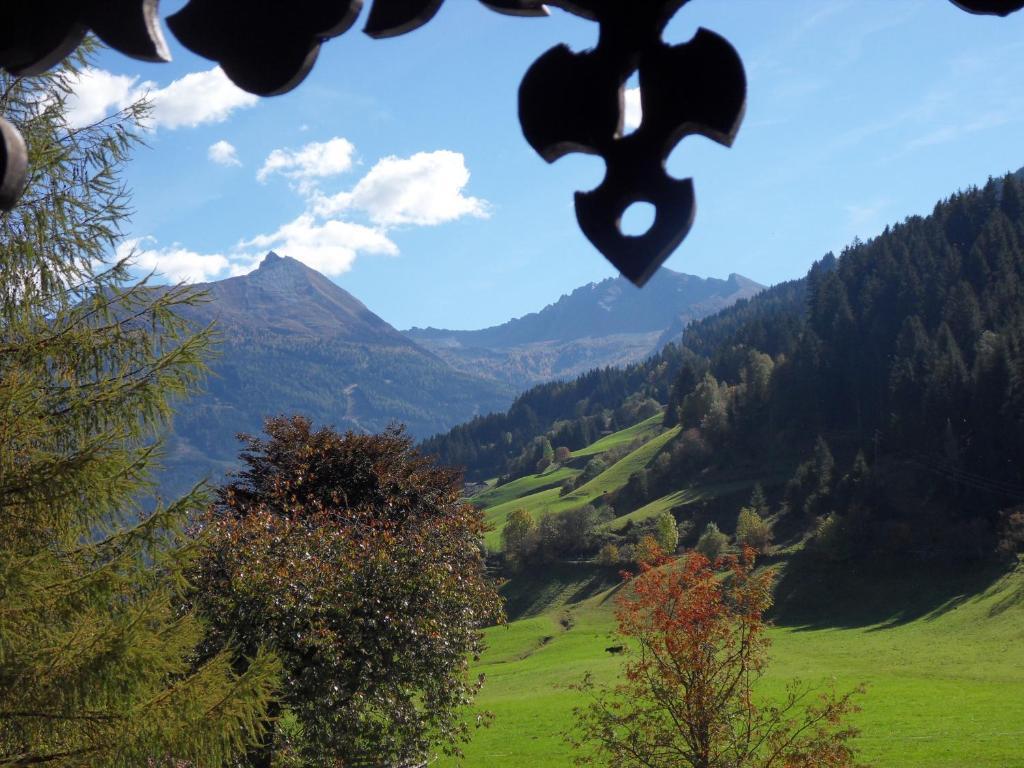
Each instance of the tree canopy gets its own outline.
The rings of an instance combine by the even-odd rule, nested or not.
[[[203,521],[204,547],[195,575],[195,603],[210,622],[214,646],[226,637],[238,638],[240,668],[261,644],[271,643],[284,663],[284,682],[272,711],[277,717],[263,746],[249,754],[249,764],[263,766],[287,753],[318,764],[334,761],[353,766],[398,764],[424,759],[434,746],[453,753],[468,735],[467,709],[482,681],[468,679],[468,662],[483,649],[479,629],[502,618],[498,597],[484,573],[481,540],[484,530],[481,514],[461,500],[460,476],[419,455],[401,429],[391,429],[379,435],[339,434],[328,427],[314,431],[306,418],[268,418],[265,438],[244,436],[243,470],[218,491],[217,500]]]

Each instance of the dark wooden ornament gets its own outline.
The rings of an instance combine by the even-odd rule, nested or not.
[[[4,10],[4,23],[0,30],[0,66],[17,75],[30,75],[43,73],[72,53],[90,30],[109,46],[128,56],[149,61],[170,61],[170,55],[160,27],[157,0],[58,0],[54,2],[37,1],[14,3]]]
[[[1024,8],[1024,0],[951,0],[955,5],[964,10],[972,13],[988,15],[996,15],[1004,17],[1008,15]]]
[[[263,96],[282,94],[295,88],[311,71],[323,42],[348,30],[355,21],[362,7],[362,0],[308,0],[298,3],[281,0],[248,0],[241,7],[236,0],[191,0],[182,10],[166,19],[169,27],[181,43],[194,53],[217,62],[232,81],[244,90]]]
[[[429,22],[436,14],[445,0],[374,0],[364,32],[371,37],[378,39],[397,36],[410,32]],[[479,0],[482,4],[494,11],[510,15],[525,16],[545,16],[548,12],[540,0]]]
[[[410,32],[431,20],[440,8],[444,0],[375,0],[369,14],[368,21],[364,28],[366,34],[377,39],[398,36]]]
[[[489,9],[510,15],[544,16],[552,5],[600,24],[599,44],[593,50],[577,53],[562,45],[547,51],[528,71],[519,90],[519,114],[526,140],[549,163],[572,151],[600,155],[606,163],[606,175],[596,190],[576,193],[577,220],[589,240],[629,279],[641,286],[683,240],[692,225],[696,209],[693,180],[674,180],[665,170],[665,161],[680,139],[698,133],[729,147],[743,118],[747,83],[738,53],[721,36],[701,28],[688,44],[669,46],[661,38],[666,24],[688,0],[520,0],[478,0]],[[349,30],[360,13],[364,0],[191,0],[167,22],[185,47],[220,64],[227,76],[244,90],[266,96],[288,92],[308,75],[324,42]],[[35,0],[7,4],[0,32],[0,67],[20,76],[43,72],[71,53],[90,30],[113,48],[135,58],[153,61],[170,60],[157,13],[158,0]],[[365,31],[375,39],[404,34],[424,25],[438,12],[444,0],[373,0]],[[27,151],[15,127],[0,119],[0,210],[12,208],[27,180]],[[643,118],[636,132],[623,136],[623,84],[635,71],[639,77]],[[625,236],[620,229],[622,214],[635,202],[648,202],[656,208],[654,223],[643,236]],[[1005,16],[1024,8],[1024,0],[951,0],[956,6],[973,13]]]
[[[514,16],[533,17],[542,17],[550,14],[542,1],[536,0],[479,0],[483,5],[496,12]]]
[[[6,120],[0,117],[0,210],[9,211],[15,206],[25,187],[27,179],[27,151],[21,134]]]
[[[548,163],[572,151],[599,155],[606,161],[606,177],[594,191],[576,193],[576,216],[585,235],[623,274],[637,285],[643,285],[686,236],[696,215],[693,180],[675,180],[665,171],[665,162],[679,140],[698,133],[727,146],[733,142],[745,111],[746,81],[740,57],[725,39],[702,28],[687,44],[671,46],[662,41],[664,26],[687,0],[635,0],[627,5],[608,0],[577,0],[558,4],[600,22],[600,42],[594,50],[576,53],[561,45],[548,51],[528,71],[519,91],[519,114],[526,139]],[[632,72],[638,71],[643,117],[636,132],[623,137],[623,89]],[[657,210],[653,224],[645,234],[631,237],[620,232],[622,214],[635,202],[648,202]]]

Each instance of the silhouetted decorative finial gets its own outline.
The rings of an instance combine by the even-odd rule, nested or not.
[[[686,237],[696,213],[693,181],[672,179],[663,164],[676,144],[687,135],[701,134],[729,147],[743,119],[747,82],[739,55],[725,39],[703,28],[685,45],[667,45],[661,38],[666,25],[686,0],[481,0],[489,9],[511,15],[546,16],[551,5],[600,24],[599,43],[594,49],[577,53],[562,45],[545,53],[528,71],[519,91],[519,114],[526,139],[547,162],[578,150],[603,157],[608,172],[596,190],[576,193],[576,216],[585,235],[628,279],[641,286]],[[363,0],[248,0],[192,0],[166,20],[172,32],[189,50],[219,63],[228,77],[241,88],[263,97],[286,92],[297,86],[313,68],[321,45],[351,29],[363,7]],[[0,31],[0,67],[16,75],[37,74],[55,65],[74,50],[90,31],[118,52],[147,61],[170,60],[157,15],[158,0],[37,0],[5,6]],[[374,39],[406,34],[431,20],[444,0],[373,0],[364,31]],[[20,134],[0,117],[0,210],[15,206],[27,179],[27,152]],[[651,229],[639,236],[624,235],[620,228],[622,213],[634,202],[651,203],[657,211]],[[643,120],[635,133],[623,135],[625,82],[636,72],[639,76]],[[1024,7],[1024,0],[950,0],[971,13],[1007,15]]]

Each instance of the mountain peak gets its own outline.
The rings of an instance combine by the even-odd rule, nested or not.
[[[218,281],[202,286],[209,290],[215,300],[213,304],[222,327],[244,329],[256,333],[285,334],[292,336],[332,338],[371,343],[386,343],[392,346],[409,346],[409,341],[367,308],[356,298],[325,276],[296,259],[269,251],[256,269],[247,274]]]
[[[316,272],[300,261],[289,256],[282,256],[271,249],[263,258],[256,271],[270,270],[284,267],[299,268]]]

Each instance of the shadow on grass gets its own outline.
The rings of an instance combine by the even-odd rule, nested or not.
[[[824,563],[802,551],[794,556],[780,568],[771,618],[777,625],[803,629],[871,627],[881,630],[920,619],[931,620],[992,588],[1013,568],[1004,563],[945,567],[915,563],[902,564]],[[1024,602],[1024,585],[1010,592],[992,608],[993,614]]]
[[[528,566],[520,573],[515,575],[501,587],[500,594],[505,600],[506,613],[509,621],[537,615],[558,607],[579,603],[612,587],[621,580],[615,569],[603,568],[589,563],[557,562],[556,563]]]

